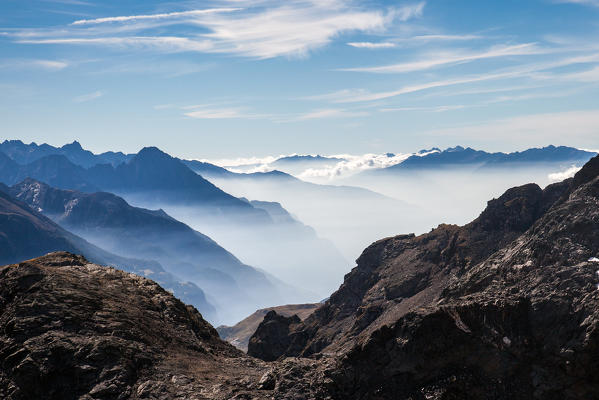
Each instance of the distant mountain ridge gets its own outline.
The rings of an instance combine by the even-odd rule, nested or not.
[[[77,190],[89,193],[102,191],[116,194],[135,206],[152,209],[162,208],[172,216],[219,242],[247,264],[259,266],[269,272],[279,280],[288,281],[287,273],[293,273],[300,277],[304,276],[311,282],[318,281],[316,276],[308,277],[306,266],[317,265],[314,274],[327,266],[325,273],[338,280],[349,269],[349,264],[330,242],[322,239],[304,225],[288,219],[274,220],[269,211],[276,213],[276,209],[266,204],[256,207],[250,202],[231,195],[191,170],[181,161],[153,147],[146,147],[128,161],[115,166],[108,164],[97,164],[89,168],[73,164],[65,155],[51,155],[22,166],[0,152],[0,182],[13,185],[29,177],[48,184],[58,189]],[[318,292],[304,291],[302,297],[286,298],[285,303],[315,301],[328,293],[332,287],[330,283]]]
[[[95,154],[90,151],[83,149],[78,141],[73,142],[60,147],[55,147],[45,143],[40,145],[34,142],[26,144],[19,140],[6,140],[0,144],[0,152],[4,153],[19,164],[27,164],[50,155],[63,155],[73,163],[88,168],[94,165],[108,163],[114,166],[130,160],[134,154],[125,154],[121,152],[114,152],[110,151],[99,154]]]
[[[48,218],[21,201],[9,195],[11,190],[4,185],[0,185],[0,264],[9,264],[41,256],[47,253],[55,251],[68,251],[85,255],[89,260],[118,268],[142,276],[150,275],[155,280],[168,290],[172,290],[179,298],[196,306],[209,318],[213,318],[215,314],[215,309],[207,300],[202,290],[192,283],[182,283],[171,274],[165,271],[159,263],[114,255],[92,244],[80,237],[66,230]]]
[[[458,146],[442,150],[434,148],[424,155],[413,155],[400,163],[377,171],[386,172],[402,170],[428,169],[449,166],[477,165],[487,167],[508,167],[512,165],[522,165],[538,163],[554,163],[575,162],[584,163],[597,154],[595,153],[570,147],[550,145],[542,148],[532,148],[524,151],[508,153],[498,152],[492,153],[467,147]]]

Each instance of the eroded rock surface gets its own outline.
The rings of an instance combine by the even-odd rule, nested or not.
[[[310,398],[315,391],[305,382],[308,360],[284,364],[266,380],[261,379],[272,367],[261,361],[247,356],[219,338],[217,332],[193,307],[185,305],[151,280],[111,268],[91,264],[82,257],[66,253],[52,253],[44,257],[0,268],[0,399],[237,399],[304,398],[299,388]]]
[[[443,225],[422,236],[405,235],[381,240],[365,250],[339,290],[327,302],[304,321],[290,326],[287,337],[266,334],[259,328],[252,340],[259,340],[262,348],[286,348],[278,357],[298,356],[332,360],[334,367],[328,370],[336,398],[379,399],[560,399],[599,398],[599,264],[595,259],[599,254],[599,160],[596,156],[573,179],[541,189],[533,184],[508,190],[504,195],[491,201],[478,219],[463,227]],[[268,332],[281,332],[271,327]]]

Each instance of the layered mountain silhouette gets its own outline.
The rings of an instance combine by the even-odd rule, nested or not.
[[[406,170],[431,169],[438,169],[448,167],[473,166],[486,168],[499,167],[516,167],[531,166],[535,164],[578,163],[584,163],[597,154],[596,153],[565,146],[555,146],[551,145],[543,148],[534,148],[519,152],[507,153],[498,152],[492,153],[458,146],[441,151],[437,148],[427,150],[421,155],[413,155],[400,163],[383,169],[370,171],[367,173],[383,173]]]
[[[332,381],[336,398],[377,399],[449,398],[562,399],[595,398],[599,387],[596,377],[599,367],[595,355],[599,345],[599,276],[599,156],[590,160],[573,178],[541,189],[535,183],[513,188],[490,202],[480,217],[465,226],[443,225],[422,236],[403,235],[380,240],[366,249],[358,260],[358,264],[328,301],[303,321],[269,312],[249,342],[248,353],[265,359],[294,356],[336,360],[328,365],[324,360],[320,372]]]
[[[187,302],[193,304],[204,312],[207,317],[211,319],[215,317],[215,309],[207,300],[203,291],[196,284],[182,282],[170,273],[166,272],[158,262],[121,257],[104,250],[63,228],[39,212],[33,209],[23,202],[14,198],[9,194],[12,190],[3,185],[0,189],[0,264],[13,263],[37,257],[53,251],[67,251],[85,255],[89,260],[107,265],[117,266],[121,269],[143,276],[150,276],[166,288],[173,291],[178,297]]]
[[[100,164],[87,168],[74,164],[63,155],[51,155],[22,166],[4,157],[5,169],[0,163],[0,181],[13,185],[28,177],[41,181],[59,189],[73,189],[89,192],[105,191],[114,193],[124,198],[128,203],[150,209],[163,209],[178,220],[184,221],[193,228],[204,233],[228,249],[247,264],[260,266],[278,278],[288,281],[297,278],[300,284],[316,282],[313,294],[307,292],[299,297],[289,298],[285,302],[318,301],[338,285],[340,277],[348,270],[348,263],[331,242],[319,238],[314,231],[295,220],[274,220],[265,203],[260,207],[256,207],[249,201],[230,195],[191,170],[179,160],[153,147],[143,149],[127,162],[118,165]],[[324,276],[319,279],[320,271],[326,271]],[[278,212],[274,208],[270,207],[271,212]]]
[[[102,192],[89,194],[76,191],[56,189],[33,179],[28,179],[10,188],[10,193],[16,198],[25,202],[31,207],[40,211],[68,230],[112,252],[123,256],[156,260],[169,272],[183,280],[192,282],[204,290],[222,318],[226,317],[226,321],[234,321],[261,306],[286,301],[284,291],[294,291],[289,286],[275,284],[276,280],[253,268],[244,264],[210,238],[171,217],[162,210],[155,211],[131,206],[123,199],[113,194]]]
[[[215,330],[191,307],[187,307],[149,279],[93,264],[79,256],[58,252],[33,260],[0,268],[0,324],[0,352],[4,359],[0,376],[0,397],[11,399],[34,398],[110,398],[126,394],[132,398],[281,399],[515,399],[592,399],[599,392],[597,352],[599,342],[599,157],[594,157],[572,179],[540,189],[535,183],[513,188],[490,202],[478,218],[466,226],[442,225],[425,235],[401,235],[377,241],[366,249],[339,289],[303,321],[297,316],[286,317],[269,310],[249,343],[249,354],[275,361],[265,362],[247,356],[219,339]]]
[[[122,163],[130,160],[133,156],[132,154],[125,154],[121,152],[106,152],[99,154],[95,154],[82,148],[80,143],[76,141],[61,147],[56,147],[46,144],[38,145],[34,142],[26,144],[19,140],[6,140],[0,144],[0,152],[4,153],[19,164],[27,164],[50,155],[63,155],[70,161],[75,164],[88,168],[97,164],[111,164],[115,166]]]

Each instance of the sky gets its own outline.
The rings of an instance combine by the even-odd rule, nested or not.
[[[293,154],[322,154],[407,153],[426,148],[462,145],[493,151],[510,151],[552,144],[599,149],[599,0],[513,0],[493,1],[431,0],[426,1],[274,0],[157,1],[143,0],[4,0],[0,2],[0,116],[3,138],[59,145],[77,140],[93,151],[120,150],[133,153],[150,144],[183,158],[210,159]]]

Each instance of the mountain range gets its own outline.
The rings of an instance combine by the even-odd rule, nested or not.
[[[293,288],[278,283],[276,279],[267,277],[264,273],[242,263],[234,256],[208,237],[171,217],[162,210],[155,211],[131,206],[123,199],[113,194],[104,192],[90,193],[57,189],[30,178],[10,188],[9,192],[17,199],[21,200],[50,218],[61,226],[113,253],[128,257],[141,258],[157,261],[168,271],[183,281],[192,282],[205,291],[211,303],[215,305],[220,315],[232,322],[260,306],[294,300]],[[151,268],[146,270],[145,276],[152,276]]]
[[[550,145],[542,148],[532,148],[524,151],[508,153],[498,152],[492,153],[459,146],[442,150],[435,148],[424,151],[424,155],[413,155],[400,163],[375,171],[379,173],[384,173],[408,170],[436,169],[449,167],[472,166],[487,168],[500,168],[533,166],[537,164],[555,164],[584,163],[597,154],[597,153],[564,146],[554,146]]]
[[[465,226],[443,225],[423,235],[400,235],[375,242],[365,250],[338,290],[318,309],[303,321],[269,312],[250,340],[247,353],[267,360],[300,357],[335,360],[323,363],[316,375],[329,377],[336,398],[375,399],[383,398],[562,399],[595,398],[599,387],[595,375],[599,368],[594,356],[599,344],[599,276],[599,156],[595,156],[573,178],[542,188],[534,184],[511,188],[498,198],[491,200],[478,218]]]
[[[195,284],[182,281],[168,272],[157,262],[146,259],[136,259],[119,256],[104,250],[90,243],[84,239],[68,231],[26,204],[10,195],[13,190],[2,184],[0,191],[0,264],[8,264],[37,257],[53,251],[68,251],[86,256],[90,261],[113,266],[143,276],[151,276],[156,281],[174,293],[183,300],[198,307],[208,318],[213,319],[216,311],[213,305],[208,302],[203,291]]]
[[[599,341],[599,155],[590,160],[573,178],[542,188],[534,184],[520,185],[489,201],[485,210],[472,222],[462,226],[442,224],[424,235],[405,234],[382,239],[367,247],[338,290],[303,321],[296,315],[288,317],[269,310],[248,343],[248,356],[224,342],[195,309],[185,305],[149,279],[93,264],[80,256],[61,252],[0,268],[0,351],[3,361],[0,382],[0,397],[11,399],[34,398],[137,398],[272,399],[435,399],[593,399],[599,391],[597,352]]]

